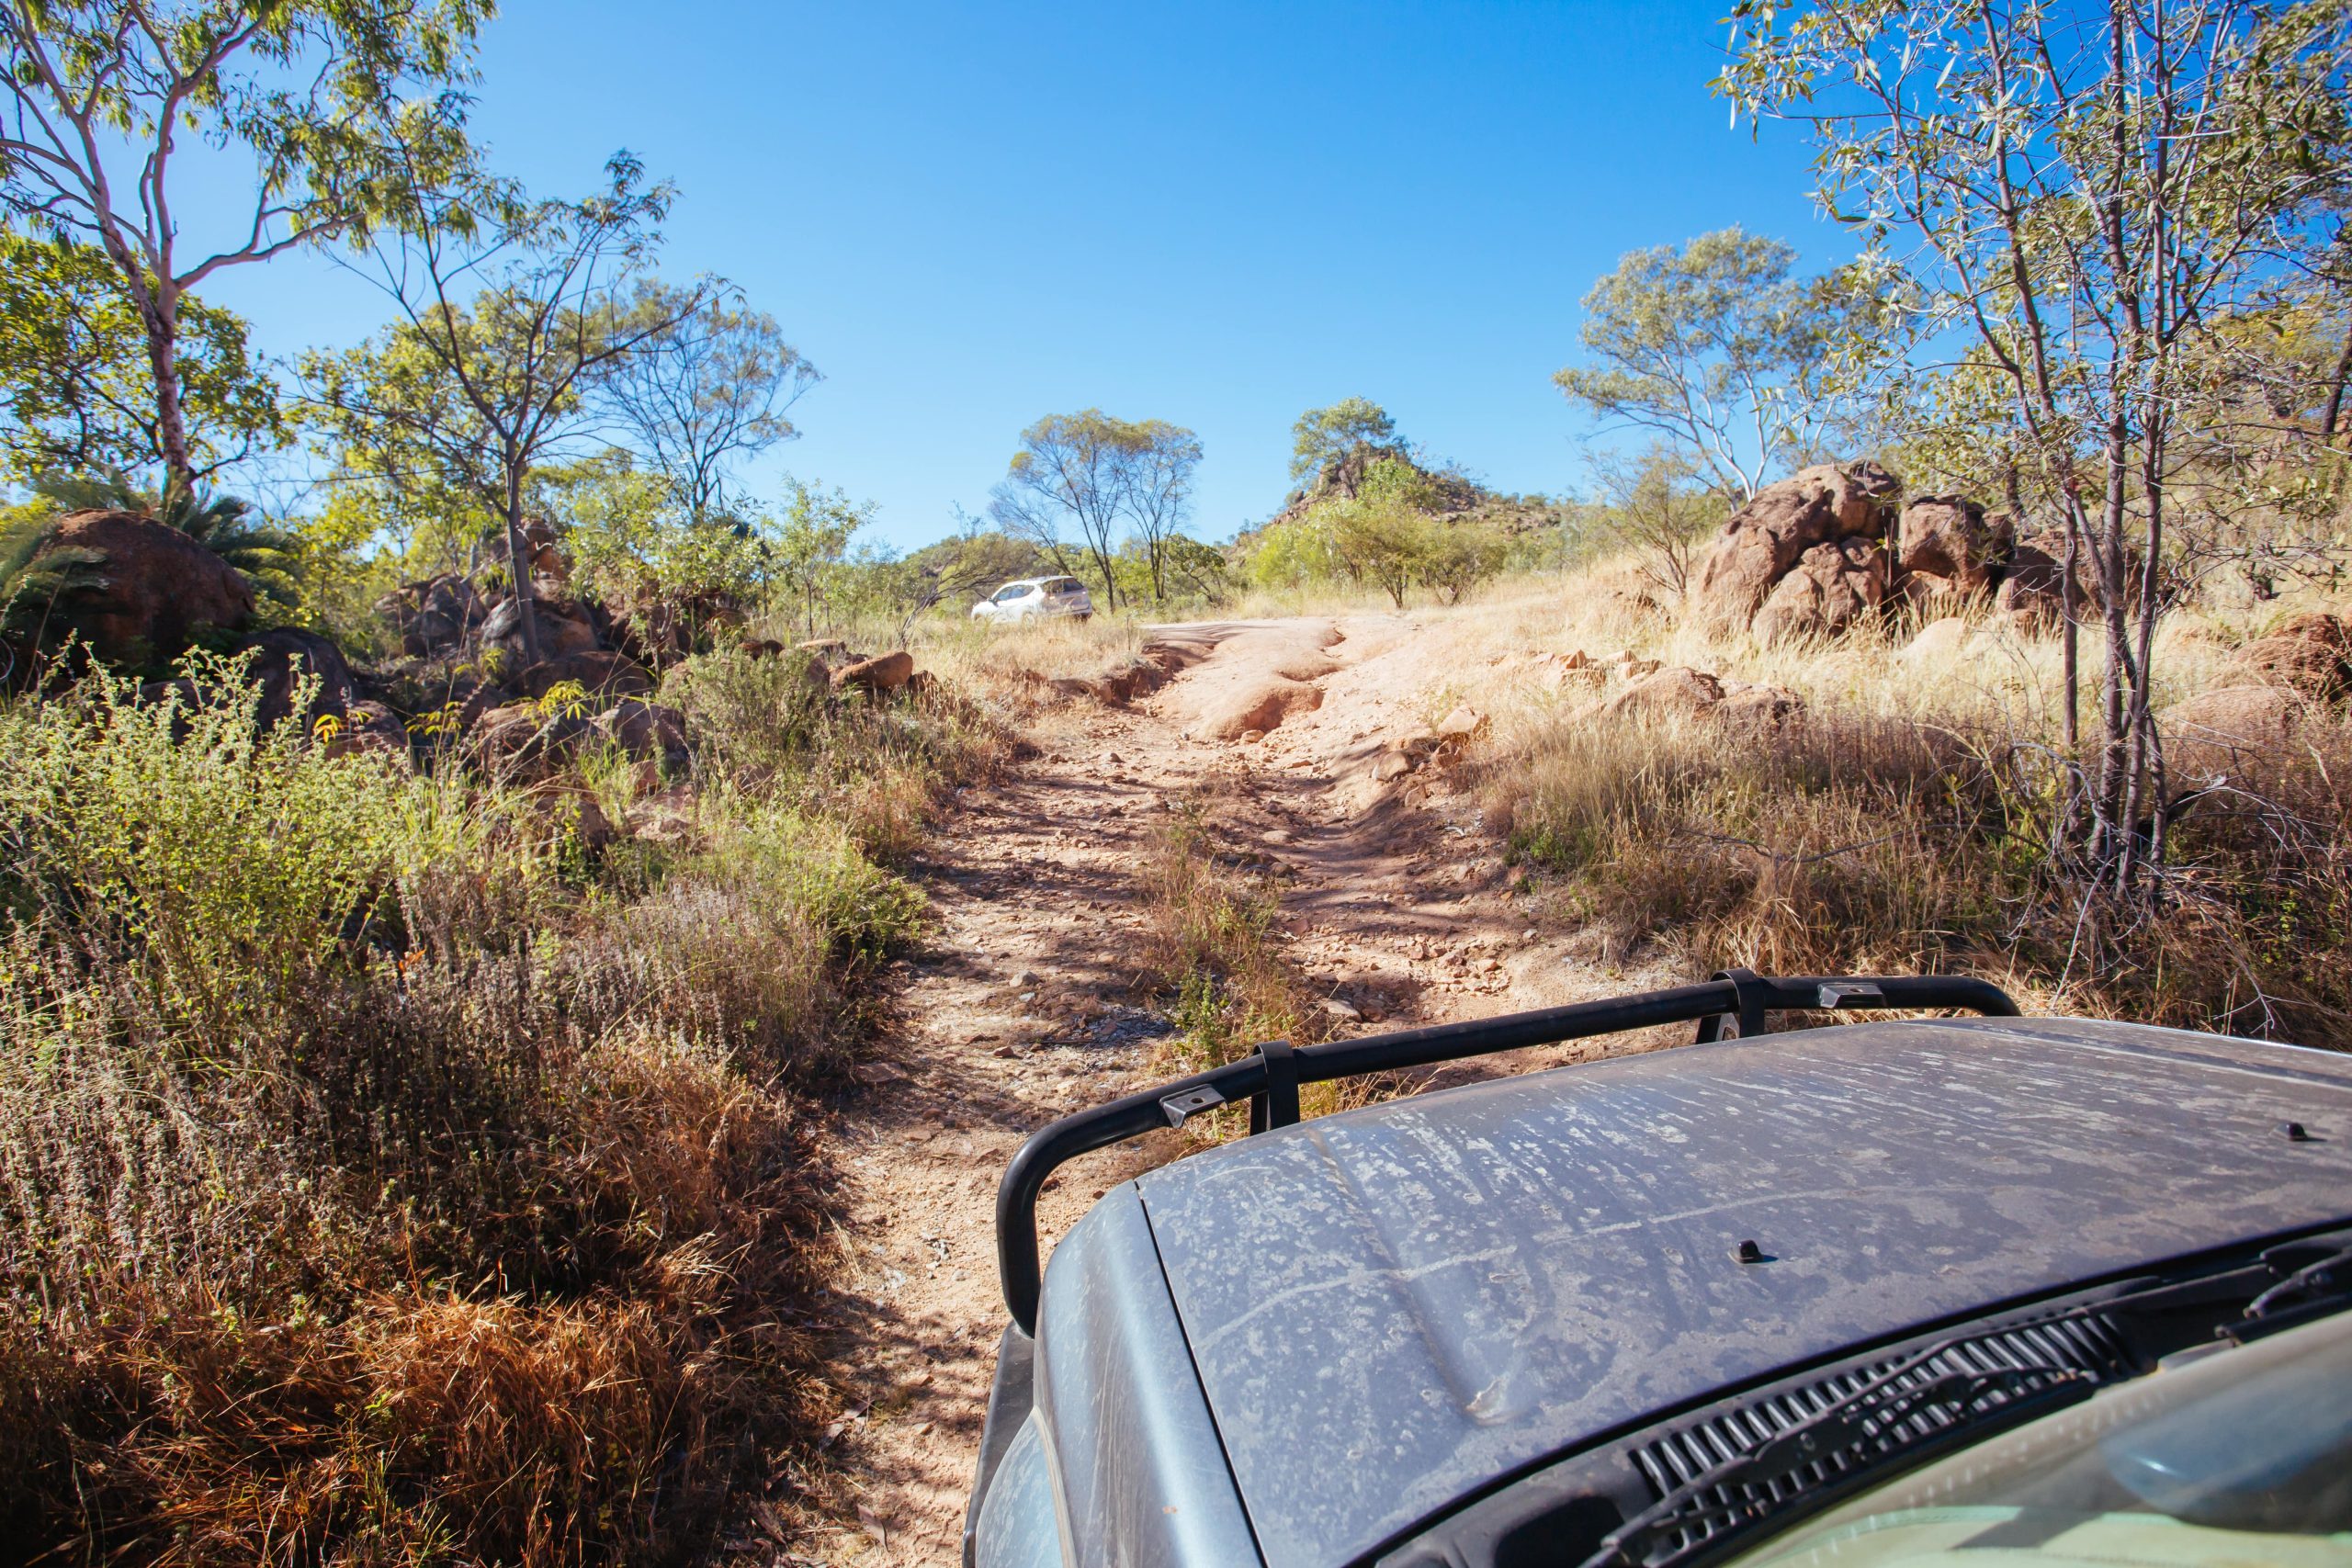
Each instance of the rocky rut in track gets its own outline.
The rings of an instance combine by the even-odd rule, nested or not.
[[[1419,728],[1433,653],[1426,629],[1406,616],[1164,628],[1157,639],[1190,664],[1154,694],[1125,706],[1074,705],[1037,738],[1040,750],[999,785],[966,791],[916,867],[933,901],[933,929],[896,994],[894,1035],[862,1075],[873,1085],[831,1129],[850,1188],[842,1236],[848,1263],[830,1306],[833,1381],[842,1411],[833,1448],[857,1495],[854,1518],[794,1550],[820,1560],[885,1565],[957,1562],[963,1511],[1004,1314],[993,1262],[993,1203],[997,1179],[1023,1137],[1051,1119],[1168,1076],[1154,1055],[1169,1026],[1150,1011],[1141,972],[1147,919],[1137,876],[1169,803],[1197,788],[1216,791],[1220,836],[1287,874],[1283,920],[1291,958],[1317,987],[1334,1028],[1348,1033],[1478,1017],[1598,995],[1606,984],[1557,945],[1533,938],[1467,797],[1401,800],[1374,775],[1385,742]],[[1047,1247],[1108,1186],[1189,1147],[1175,1133],[1073,1163],[1048,1187],[1041,1214]]]

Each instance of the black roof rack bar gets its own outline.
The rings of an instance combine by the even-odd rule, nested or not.
[[[1073,1158],[1227,1103],[1266,1095],[1276,1103],[1253,1107],[1253,1133],[1295,1119],[1296,1086],[1427,1066],[1528,1046],[1701,1020],[1700,1041],[1717,1039],[1725,1016],[1752,1025],[1770,1010],[1961,1009],[1989,1016],[2018,1017],[2019,1009],[2001,988],[1975,978],[1935,976],[1764,978],[1731,970],[1704,984],[1290,1049],[1283,1045],[1060,1119],[1033,1134],[1006,1168],[997,1201],[998,1257],[1002,1294],[1014,1323],[1033,1335],[1042,1280],[1035,1208],[1048,1176]]]

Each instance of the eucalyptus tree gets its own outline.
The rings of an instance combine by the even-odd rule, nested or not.
[[[1362,397],[1351,396],[1330,405],[1306,410],[1293,425],[1294,447],[1289,471],[1292,481],[1310,481],[1330,465],[1340,461],[1361,447],[1391,448],[1397,443],[1394,420],[1382,407]]]
[[[371,449],[432,467],[441,480],[472,490],[503,525],[526,660],[540,658],[524,525],[528,474],[601,427],[591,396],[596,378],[701,307],[724,286],[713,279],[665,296],[662,309],[647,310],[638,288],[650,275],[674,191],[668,184],[646,185],[641,164],[624,152],[607,162],[608,188],[582,201],[531,200],[514,185],[469,173],[445,183],[413,180],[396,228],[383,228],[348,265],[370,277],[398,307],[399,319],[368,344],[341,355],[311,355],[303,367],[316,418],[342,456],[364,462]]]
[[[1194,431],[1159,420],[1148,420],[1129,426],[1124,457],[1125,508],[1147,563],[1156,603],[1164,603],[1169,595],[1171,569],[1191,508],[1193,477],[1203,456],[1203,446]]]
[[[0,476],[26,482],[42,474],[151,471],[164,463],[165,442],[144,331],[111,261],[88,244],[0,231]],[[184,294],[177,303],[176,362],[189,475],[198,479],[284,439],[276,383],[248,349],[246,323],[233,313]]]
[[[1680,449],[1718,491],[1736,504],[1751,500],[1777,467],[1813,455],[1844,412],[1841,352],[1865,345],[1864,334],[1852,331],[1876,315],[1878,296],[1862,276],[1843,269],[1810,280],[1794,276],[1794,250],[1782,242],[1747,234],[1735,225],[1681,244],[1631,251],[1586,294],[1580,339],[1589,363],[1562,368],[1553,378],[1563,393],[1609,423],[1644,430]]]
[[[464,101],[458,91],[488,0],[15,0],[0,10],[0,202],[18,222],[94,247],[111,265],[139,325],[152,376],[155,435],[169,488],[187,489],[201,473],[188,431],[190,394],[182,358],[188,293],[222,270],[266,261],[300,244],[366,236],[395,198],[400,179],[420,152],[445,163],[462,150]],[[187,144],[249,149],[255,160],[250,201],[238,201],[213,240],[195,244],[183,229],[191,210],[209,219],[223,201],[215,175],[205,175],[201,201],[190,198]]]
[[[785,338],[774,318],[746,308],[738,291],[696,286],[682,288],[650,278],[641,283],[623,320],[645,317],[665,322],[599,378],[599,396],[616,422],[654,468],[668,478],[691,520],[703,524],[726,510],[732,466],[797,436],[786,412],[822,376]]]
[[[1116,609],[1115,540],[1125,508],[1133,427],[1094,407],[1074,414],[1044,416],[1023,431],[1005,477],[992,491],[990,514],[1007,533],[1034,544],[1062,570],[1068,570],[1069,528],[1075,526],[1078,544],[1100,572],[1108,606]]]
[[[2062,518],[2067,618],[2067,800],[2052,852],[2085,871],[2093,893],[2151,895],[2173,803],[2153,715],[2154,629],[2167,596],[2164,570],[2193,367],[2214,332],[2334,238],[2324,213],[2342,193],[2352,18],[2337,5],[2268,6],[2249,0],[2115,0],[2075,6],[1959,0],[1739,1],[1730,63],[1716,85],[1747,113],[1802,120],[1816,139],[1819,198],[1913,288],[1927,311],[1923,333],[1956,340],[1964,367],[2002,390],[2021,467]],[[2074,624],[2095,616],[2104,655],[2095,742],[2078,737]],[[2095,586],[2088,606],[2074,602],[2077,558]]]

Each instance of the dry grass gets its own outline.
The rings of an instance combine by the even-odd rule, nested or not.
[[[1280,951],[1281,886],[1262,864],[1235,855],[1217,824],[1217,799],[1213,793],[1197,792],[1175,802],[1169,821],[1160,828],[1139,874],[1150,923],[1150,964],[1163,977],[1179,1032],[1171,1042],[1178,1069],[1190,1074],[1238,1058],[1270,1038],[1306,1043],[1308,987]]]
[[[959,619],[934,619],[922,624],[912,645],[921,664],[937,671],[946,685],[962,694],[999,722],[1025,726],[1071,699],[1068,688],[1058,683],[1099,680],[1123,670],[1139,657],[1146,637],[1145,623],[1125,613],[1115,615],[1098,615],[1087,620],[1035,620],[1006,626]]]
[[[697,660],[678,679],[697,750],[691,834],[593,852],[550,817],[548,800],[447,771],[422,777],[365,757],[335,761],[286,730],[255,739],[250,693],[176,714],[141,706],[128,687],[90,686],[85,703],[0,709],[0,740],[14,761],[0,797],[0,1560],[225,1563],[654,1562],[707,1556],[726,1517],[789,1469],[810,1413],[797,1304],[829,1263],[823,1217],[831,1175],[800,1107],[856,1050],[867,976],[921,918],[915,892],[883,867],[941,790],[993,764],[1003,736],[956,700],[791,710],[766,671]],[[621,807],[650,783],[605,757],[564,784]]]
[[[1659,948],[1696,973],[1735,964],[1783,972],[1967,970],[1999,979],[2050,1008],[2351,1046],[2346,962],[2352,936],[2352,804],[2340,790],[2352,744],[2339,720],[2313,726],[2300,754],[2266,759],[2177,824],[2163,907],[2125,923],[2086,919],[2078,887],[2046,859],[2055,791],[2044,760],[2059,731],[2058,642],[1985,625],[1961,652],[1929,657],[1905,650],[1916,626],[1899,624],[1828,643],[1760,648],[1745,638],[1711,639],[1678,618],[1625,608],[1600,581],[1573,593],[1498,592],[1468,633],[1482,649],[1633,654],[1793,690],[1807,701],[1805,719],[1766,734],[1730,731],[1710,719],[1640,723],[1587,717],[1590,690],[1528,690],[1510,665],[1471,657],[1445,696],[1479,702],[1501,720],[1481,770],[1488,817],[1527,862],[1552,872],[1555,918],[1589,929],[1605,956]],[[2165,701],[2239,680],[2227,662],[2233,647],[2311,603],[2187,611],[2165,626],[2157,654]]]

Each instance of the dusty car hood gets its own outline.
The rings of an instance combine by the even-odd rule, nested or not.
[[[1252,1138],[1154,1172],[1137,1184],[1200,1378],[1266,1561],[1287,1565],[1349,1562],[1516,1467],[1577,1447],[1724,1387],[1974,1308],[2352,1213],[2352,1058],[2168,1031],[2053,1021],[1861,1024],[1634,1056],[1449,1090]],[[1755,1239],[1770,1260],[1744,1266],[1733,1255],[1741,1239]],[[2299,1144],[2280,1131],[2291,1120],[2318,1135]]]

